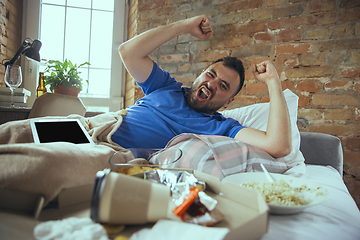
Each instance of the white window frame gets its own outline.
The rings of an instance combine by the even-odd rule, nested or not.
[[[118,52],[118,46],[127,39],[127,29],[128,11],[129,7],[128,0],[115,0],[114,20],[113,37],[112,56],[110,98],[100,98],[80,97],[85,106],[96,106],[103,107],[101,106],[109,107],[109,112],[117,111],[124,108],[125,84],[125,69]],[[39,39],[40,33],[40,4],[41,0],[23,0],[23,18],[22,25],[23,23],[22,31],[23,39],[28,38]],[[32,107],[33,103],[36,98],[36,90],[38,83],[38,62],[30,61],[23,57],[21,59],[21,64],[23,71],[23,76],[24,88],[32,92],[31,96],[28,100],[28,107]]]

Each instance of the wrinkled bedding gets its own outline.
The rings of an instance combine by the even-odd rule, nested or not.
[[[307,180],[318,184],[326,188],[329,192],[330,196],[324,203],[307,208],[301,213],[290,215],[270,215],[269,220],[269,227],[268,232],[260,240],[273,240],[284,239],[301,240],[305,239],[310,240],[333,240],[340,239],[355,240],[360,239],[360,212],[355,202],[349,193],[340,175],[335,169],[330,166],[306,165],[306,174],[302,177]]]
[[[292,167],[286,164],[288,163],[279,161],[264,151],[260,149],[228,137],[220,136],[189,134],[182,134],[175,137],[167,144],[166,148],[180,148],[183,152],[183,156],[174,167],[183,168],[189,168],[204,172],[222,179],[227,176],[232,174],[244,172],[251,172],[262,171],[259,163],[263,163],[270,172],[283,174]]]
[[[66,118],[78,118],[87,130],[97,146],[83,145],[76,145],[71,143],[61,142],[41,144],[37,144],[33,143],[32,135],[29,120],[25,120],[9,122],[0,126],[0,187],[23,191],[41,195],[45,197],[45,205],[56,197],[59,192],[63,189],[93,183],[96,172],[108,167],[108,160],[116,151],[126,159],[133,157],[130,151],[125,149],[111,141],[111,135],[120,125],[122,121],[122,116],[114,113],[109,113],[96,116],[90,119],[86,119],[78,115],[71,115]]]
[[[35,193],[45,197],[45,204],[54,199],[62,189],[93,183],[96,172],[109,167],[108,163],[109,159],[115,152],[119,152],[123,162],[127,162],[133,159],[131,152],[115,143],[111,140],[111,136],[121,124],[122,116],[115,113],[106,113],[87,119],[78,115],[70,115],[65,118],[78,118],[95,142],[97,146],[85,145],[79,145],[63,142],[40,144],[33,143],[29,120],[16,121],[7,123],[0,126],[0,187]],[[174,167],[195,169],[218,177],[221,179],[231,174],[253,171],[261,171],[259,163],[263,163],[271,173],[285,173],[292,168],[282,161],[278,161],[265,152],[261,150],[228,137],[190,134],[182,134],[173,138],[166,147],[167,149],[176,148],[182,149],[183,155]]]

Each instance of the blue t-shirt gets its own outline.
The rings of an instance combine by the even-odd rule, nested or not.
[[[144,97],[137,101],[135,105],[127,108],[127,112],[120,127],[112,136],[112,140],[125,148],[162,148],[174,137],[183,133],[192,133],[199,134],[228,136],[234,138],[238,131],[243,128],[236,120],[224,117],[220,114],[210,115],[198,112],[190,108],[186,100],[186,93],[190,88],[182,88],[182,83],[178,82],[167,72],[159,68],[154,61],[152,71],[148,79],[143,84],[138,84],[142,89],[145,95]]]

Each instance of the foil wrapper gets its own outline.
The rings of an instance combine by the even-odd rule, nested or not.
[[[184,203],[187,199],[191,189],[196,188],[200,189],[196,198],[186,210],[186,212],[179,217],[185,222],[206,226],[211,226],[220,221],[224,219],[224,217],[219,211],[215,209],[217,201],[209,196],[204,192],[206,185],[204,181],[198,179],[192,174],[186,171],[176,171],[160,169],[146,172],[145,171],[144,176],[145,180],[163,184],[169,186],[171,191],[172,197],[176,207]]]
[[[145,172],[143,177],[147,180],[163,184],[169,187],[171,191],[173,200],[176,206],[180,205],[184,200],[184,199],[189,192],[192,187],[197,187],[205,191],[206,183],[198,179],[192,174],[186,171],[173,171],[169,170],[157,169],[157,170]]]

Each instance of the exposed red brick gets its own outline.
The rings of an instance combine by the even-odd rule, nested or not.
[[[299,107],[305,107],[309,105],[310,104],[310,100],[305,96],[301,95],[299,95],[299,99],[298,104]]]
[[[344,183],[345,183],[350,194],[353,196],[356,196],[353,198],[359,201],[360,199],[360,197],[355,195],[357,192],[360,192],[360,183],[359,178],[356,177],[360,175],[360,168],[351,168],[347,176],[347,174],[344,175]],[[360,208],[360,204],[357,204],[358,208]]]
[[[251,80],[255,79],[255,77],[252,71],[245,71],[245,81]]]
[[[329,0],[313,0],[309,2],[309,9],[310,13],[321,12],[331,11],[335,10],[335,1]]]
[[[325,88],[340,88],[345,86],[350,82],[348,81],[344,81],[338,80],[340,81],[333,81],[326,84],[325,83]]]
[[[205,51],[197,54],[195,54],[195,61],[198,62],[211,62],[223,57],[225,57],[229,55],[229,52],[224,50],[213,50],[209,51]]]
[[[269,95],[265,95],[267,96],[263,96],[261,99],[261,103],[265,103],[270,102],[270,98]]]
[[[356,78],[360,76],[360,67],[342,67],[340,68],[341,72],[341,75],[345,78]]]
[[[159,16],[165,16],[173,14],[174,10],[175,9],[169,6],[164,6],[166,7],[162,7],[156,10],[156,15]]]
[[[167,55],[162,55],[161,57],[161,61],[164,63],[170,63],[185,62],[189,62],[189,54],[169,54]]]
[[[284,42],[299,41],[301,38],[301,30],[299,29],[292,29],[288,30],[284,30],[280,31],[279,32],[277,35],[277,41],[280,42]]]
[[[339,15],[339,22],[342,22],[355,21],[359,19],[360,19],[360,7],[355,7],[357,8],[341,9],[340,8]]]
[[[355,119],[356,121],[360,120],[360,108],[356,108],[354,109]]]
[[[325,54],[323,53],[308,53],[304,54],[301,54],[300,59],[300,65],[305,66],[319,66],[324,65],[326,58]]]
[[[298,91],[313,92],[318,92],[322,90],[322,87],[320,82],[318,81],[302,81],[298,83],[296,87]]]
[[[319,20],[318,18],[317,24],[321,26],[322,25],[326,25],[335,24],[336,22],[336,12],[327,12],[319,15]]]
[[[149,28],[156,28],[156,27],[165,25],[167,22],[167,20],[165,19],[148,19],[146,20],[147,24],[151,27]]]
[[[293,91],[294,87],[294,82],[290,81],[286,80],[288,81],[284,81],[280,84],[282,85],[282,90],[288,89]]]
[[[178,75],[174,74],[172,75],[176,80],[177,81],[184,83],[185,88],[186,87],[190,87],[196,78],[198,76],[194,74],[184,74]]]
[[[319,94],[315,94],[312,99],[312,104],[320,106],[327,106],[331,105],[338,106],[358,106],[358,102],[356,98],[352,96],[346,95],[331,95]]]
[[[351,51],[351,59],[352,63],[360,63],[360,50],[353,50],[355,51]],[[359,25],[360,27],[360,24]]]
[[[178,70],[182,72],[187,71],[190,69],[190,64],[188,63],[181,65],[178,67]]]
[[[360,138],[359,136],[357,137],[347,137],[345,141],[345,145],[344,143],[346,150],[354,151],[359,152],[360,152]]]
[[[222,11],[226,14],[233,12],[235,12],[241,10],[248,9],[249,7],[249,2],[247,1],[241,1],[239,2],[230,2],[220,5],[220,10]]]
[[[252,104],[259,103],[260,101],[258,97],[254,96],[238,95],[235,97],[235,101],[233,103],[233,107],[234,105],[239,107],[244,106],[250,105]]]
[[[359,124],[349,124],[345,125],[334,122],[330,123],[326,123],[312,124],[308,127],[308,131],[310,132],[314,132],[325,133],[336,136],[346,135],[350,134],[355,131],[359,131],[359,127],[357,125]]]
[[[252,63],[251,68],[253,64],[258,64],[267,60],[269,60],[267,56],[262,56],[258,57],[252,57],[251,60],[251,65]]]
[[[262,6],[262,0],[252,0],[250,1],[249,2],[249,7],[250,9],[254,9],[254,8],[256,9]]]
[[[354,152],[344,151],[344,166],[348,168],[349,166],[360,167],[360,160],[359,162],[360,156],[360,152]],[[346,139],[345,140],[346,142]]]
[[[340,4],[340,8],[351,8],[358,7],[360,6],[360,2],[356,0],[352,0],[350,1],[342,1]]]
[[[270,43],[274,42],[274,38],[273,34],[267,33],[257,33],[255,34],[254,35],[254,39],[256,43]]]
[[[360,83],[355,83],[354,88],[358,93],[359,95],[360,93]]]
[[[303,5],[297,4],[299,5],[289,5],[288,7],[280,8],[274,8],[273,11],[273,18],[278,19],[276,18],[290,17],[299,15],[303,13],[304,9]]]
[[[316,16],[312,16],[304,17],[295,16],[295,17],[281,19],[273,21],[270,21],[266,24],[268,24],[268,27],[271,31],[283,29],[295,29],[300,27],[304,25],[316,25],[317,23],[318,18]]]
[[[249,94],[250,94],[267,93],[268,91],[267,85],[264,83],[257,82],[255,83],[250,83],[246,84],[246,93]]]
[[[165,1],[163,0],[158,0],[151,2],[147,2],[139,3],[138,7],[138,11],[145,11],[154,9],[162,7],[165,5]]]
[[[263,22],[253,22],[249,23],[241,25],[237,31],[238,33],[245,34],[250,34],[254,33],[263,32],[265,31],[265,23]]]
[[[276,61],[277,65],[281,66],[290,67],[294,67],[299,65],[299,62],[298,55],[281,55],[276,57]]]
[[[353,111],[349,109],[327,109],[324,113],[324,118],[327,120],[350,120],[353,116]]]
[[[301,108],[298,113],[298,117],[304,118],[311,121],[314,120],[318,120],[322,119],[322,110],[316,109],[307,109]]]
[[[249,46],[251,42],[251,40],[250,36],[245,35],[241,35],[241,36],[232,37],[223,39],[214,39],[212,45],[213,48],[231,48],[245,46]]]
[[[235,48],[232,53],[232,54],[234,57],[238,57],[242,59],[244,58],[251,57],[255,55],[262,56],[271,56],[273,53],[273,48],[271,45],[265,44],[256,44],[258,45],[245,46],[241,48]]]
[[[326,77],[331,76],[332,71],[332,67],[330,66],[327,66],[323,67],[313,67],[301,68],[297,68],[289,69],[285,70],[286,76],[286,77],[291,78],[307,78],[322,77]]]
[[[287,44],[277,45],[275,48],[277,54],[292,53],[304,53],[308,52],[311,45],[307,43],[301,43],[297,44]]]
[[[288,1],[286,0],[264,0],[263,2],[263,6],[266,7],[279,7]]]

